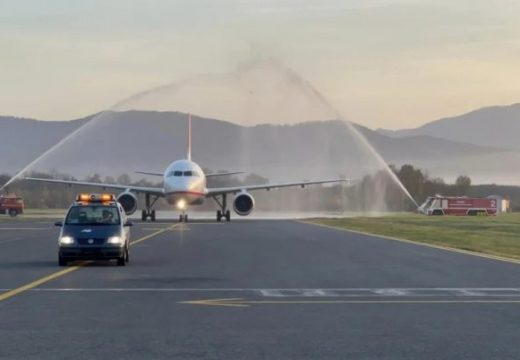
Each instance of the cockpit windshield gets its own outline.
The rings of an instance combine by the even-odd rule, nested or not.
[[[194,170],[184,171],[177,170],[173,170],[169,172],[167,176],[170,177],[174,176],[177,177],[182,177],[180,176],[189,177],[200,177],[200,175],[198,171]]]

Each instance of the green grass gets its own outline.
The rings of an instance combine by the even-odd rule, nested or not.
[[[455,248],[520,259],[520,214],[503,214],[498,216],[480,217],[456,217],[452,216],[436,217],[412,214],[403,214],[390,216],[374,217],[361,217],[330,219],[312,219],[308,221],[311,222],[341,228],[406,239],[424,243],[446,246]]]

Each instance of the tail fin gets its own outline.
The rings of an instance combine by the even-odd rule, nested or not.
[[[191,161],[191,147],[192,129],[192,123],[191,114],[188,114],[188,130],[187,149],[187,160],[190,161]]]

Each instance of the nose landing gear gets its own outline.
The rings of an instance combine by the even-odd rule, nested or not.
[[[154,222],[156,221],[156,214],[155,210],[144,210],[143,208],[141,216],[142,221],[146,221],[148,217],[151,221]]]
[[[188,221],[188,214],[183,213],[179,215],[179,222],[183,222],[187,223]]]

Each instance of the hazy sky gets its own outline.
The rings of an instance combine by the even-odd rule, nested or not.
[[[278,59],[308,79],[330,99],[332,103],[352,120],[371,127],[401,128],[415,126],[440,117],[454,115],[484,106],[520,102],[520,1],[447,0],[425,1],[353,0],[193,0],[182,1],[162,0],[84,0],[8,1],[0,0],[0,114],[53,120],[81,117],[104,109],[137,92],[166,83],[182,80],[200,73],[229,72],[241,63],[255,57],[272,57]]]

